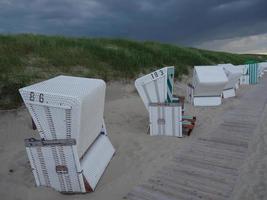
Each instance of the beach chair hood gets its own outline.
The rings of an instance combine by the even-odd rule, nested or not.
[[[99,79],[92,79],[68,76],[57,76],[57,77],[19,89],[20,93],[36,125],[41,137],[47,140],[52,139],[60,139],[73,138],[77,140],[78,150],[79,156],[83,155],[86,150],[94,141],[99,134],[101,130],[103,122],[104,105],[106,84],[105,82]]]
[[[157,102],[158,103],[170,102],[172,99],[173,92],[174,76],[174,67],[172,66],[170,67],[165,67],[161,69],[155,71],[151,73],[136,79],[135,84],[135,86],[147,110],[148,110],[149,104]]]
[[[259,64],[259,75],[263,75],[264,73],[265,70],[266,72],[267,68],[267,62],[262,62],[260,63]]]
[[[236,65],[236,67],[240,69],[242,75],[248,75],[248,67],[245,65]]]
[[[221,67],[215,66],[196,66],[194,67],[193,78],[194,96],[197,97],[212,97],[221,96],[223,90],[228,81],[228,79],[224,71]]]
[[[225,86],[224,90],[235,88],[236,83],[238,83],[239,79],[242,75],[242,70],[239,68],[231,64],[221,64],[217,66],[222,67],[228,79],[228,83]]]

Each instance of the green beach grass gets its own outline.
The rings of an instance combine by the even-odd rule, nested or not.
[[[172,65],[176,66],[176,76],[180,78],[182,74],[187,74],[194,65],[209,65],[221,63],[243,64],[249,60],[261,61],[267,59],[267,56],[257,55],[243,55],[209,51],[192,48],[188,48],[154,42],[141,42],[119,39],[71,38],[59,36],[48,36],[28,34],[22,34],[18,35],[0,35],[0,109],[9,109],[18,107],[22,103],[18,91],[19,88],[30,84],[56,76],[60,74],[87,77],[92,77],[104,79],[105,81],[116,80],[130,80],[136,77],[141,73],[146,73],[151,70],[165,66]]]

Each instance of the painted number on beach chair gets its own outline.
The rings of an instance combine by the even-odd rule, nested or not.
[[[162,77],[164,75],[164,71],[163,70],[159,70],[157,71],[156,71],[150,74],[153,80],[157,78]]]
[[[34,101],[35,99],[35,97],[34,92],[30,92],[30,101]]]
[[[30,92],[30,99],[29,97],[30,101],[35,101],[35,93],[34,92]],[[44,102],[44,95],[45,94],[41,93],[39,95],[39,102],[42,103]]]

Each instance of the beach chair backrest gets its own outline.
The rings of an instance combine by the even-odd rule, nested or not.
[[[215,66],[195,66],[194,69],[193,78],[192,85],[193,83],[194,92],[194,96],[203,97],[209,97],[220,96],[224,88],[228,81],[228,79],[224,71],[221,67]]]
[[[148,110],[149,104],[152,103],[163,103],[167,102],[168,103],[172,102],[173,95],[174,75],[174,67],[172,66],[170,67],[165,67],[155,71],[151,73],[136,79],[135,84],[135,86],[147,110]]]
[[[226,85],[224,89],[226,90],[231,88],[235,88],[235,86],[238,82],[240,78],[242,75],[242,70],[240,68],[233,65],[229,63],[230,64],[219,64],[218,66],[222,67],[228,79],[228,83]]]

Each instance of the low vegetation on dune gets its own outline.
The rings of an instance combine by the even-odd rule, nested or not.
[[[256,55],[242,55],[188,48],[154,42],[140,42],[120,39],[76,38],[71,38],[59,36],[49,36],[26,34],[19,35],[0,35],[0,109],[8,109],[18,107],[21,103],[20,97],[17,90],[21,87],[62,74],[76,76],[101,78],[107,81],[112,80],[129,80],[135,78],[141,73],[145,73],[157,68],[165,66],[172,65],[176,67],[176,76],[179,77],[184,74],[187,74],[190,69],[195,65],[209,65],[221,63],[225,63],[242,64],[251,59],[258,61],[265,60],[267,57]]]

